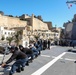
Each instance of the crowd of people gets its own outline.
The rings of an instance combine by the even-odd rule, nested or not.
[[[6,62],[2,64],[2,68],[3,67],[10,63],[14,60],[16,61],[12,64],[12,65],[11,69],[9,73],[9,75],[13,75],[15,72],[19,72],[24,71],[24,67],[27,66],[29,66],[30,61],[31,62],[33,62],[34,59],[38,57],[41,53],[41,51],[46,49],[50,49],[50,40],[43,40],[43,42],[40,38],[40,40],[34,41],[31,43],[30,43],[29,47],[25,47],[25,49],[22,45],[16,46],[18,47],[14,46],[9,47],[9,49],[12,54],[12,55]]]

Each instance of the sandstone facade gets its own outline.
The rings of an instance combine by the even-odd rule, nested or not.
[[[23,21],[18,18],[14,17],[4,16],[0,15],[0,26],[5,27],[13,28],[14,27],[24,27],[28,24],[27,23],[26,21]]]
[[[47,24],[36,18],[33,18],[33,31],[36,30],[48,30],[48,28]]]

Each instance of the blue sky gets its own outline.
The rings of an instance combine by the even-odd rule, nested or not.
[[[67,0],[0,0],[0,11],[2,11],[6,14],[4,15],[11,15],[15,16],[18,15],[19,16],[23,14],[27,14],[30,15],[35,14],[36,16],[41,15],[44,21],[51,21],[53,25],[53,26],[57,25],[57,27],[63,27],[63,23],[69,21],[67,20],[71,20],[73,17],[75,13],[76,15],[76,6],[74,3],[73,5],[69,10],[66,3]]]

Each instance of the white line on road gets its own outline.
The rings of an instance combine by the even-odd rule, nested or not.
[[[64,58],[60,58],[58,59],[63,59],[69,61],[76,61],[76,59]],[[49,57],[56,58],[56,56],[52,56],[46,55],[40,55],[43,57]],[[67,53],[67,52],[66,51],[66,53]]]
[[[51,57],[48,55],[42,55],[40,56],[47,57]]]
[[[73,61],[75,61],[75,59],[72,59],[64,58],[64,60]]]
[[[39,69],[35,72],[30,75],[40,75],[51,66],[64,55],[67,53],[65,52],[61,54],[51,61]]]
[[[69,54],[75,54],[76,56],[76,53],[66,52]]]
[[[58,59],[63,59],[69,61],[75,61],[76,59],[64,58],[60,58]],[[52,56],[52,58],[57,58],[54,56]]]

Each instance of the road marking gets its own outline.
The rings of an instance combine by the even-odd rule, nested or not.
[[[56,58],[56,56],[52,56],[52,58]],[[64,58],[60,58],[58,59],[62,59]]]
[[[58,46],[50,46],[50,49],[57,47]]]
[[[64,58],[60,58],[58,59],[63,59],[69,61],[76,61],[76,59]],[[49,57],[56,58],[56,56],[52,56],[46,55],[40,55],[43,57]],[[66,53],[67,53],[67,52],[66,51]]]
[[[58,60],[67,53],[65,52],[61,54],[51,61],[39,69],[35,72],[30,75],[40,75],[51,66]]]
[[[73,61],[75,61],[76,59],[72,59],[64,58],[64,60]]]
[[[75,61],[76,59],[64,58],[59,58],[62,59],[69,61]],[[52,56],[52,58],[57,58],[54,56]]]
[[[72,52],[74,53],[68,52],[66,53],[71,54],[76,54],[76,53]]]
[[[47,57],[51,57],[48,55],[42,55],[40,56]]]
[[[76,59],[64,58],[59,58],[62,59],[69,61],[75,61]],[[52,56],[52,58],[57,58],[54,56]]]

